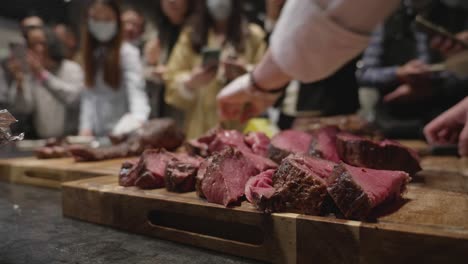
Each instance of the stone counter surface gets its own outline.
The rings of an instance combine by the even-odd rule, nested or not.
[[[0,182],[0,264],[51,264],[60,263],[83,264],[127,264],[188,263],[192,264],[201,263],[258,263],[253,261],[238,258],[153,238],[126,233],[105,227],[69,219],[62,216],[60,191],[34,187],[9,184]]]

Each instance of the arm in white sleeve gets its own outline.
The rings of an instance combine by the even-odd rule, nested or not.
[[[123,69],[124,71],[123,76],[123,80],[125,88],[127,92],[130,113],[140,121],[145,121],[149,118],[150,108],[148,98],[145,89],[145,83],[144,76],[143,67],[138,50],[132,47],[127,46],[125,47],[121,47],[126,49],[123,54],[122,63]]]
[[[271,39],[271,53],[274,61],[282,71],[293,79],[297,79],[306,82],[312,82],[327,77],[361,52],[368,45],[369,37],[373,29],[390,14],[399,4],[400,0],[288,0],[285,6]]]
[[[92,132],[93,128],[93,118],[95,115],[95,109],[94,105],[92,92],[88,90],[84,90],[81,94],[80,101],[80,108],[79,127],[79,131],[91,130]]]
[[[64,67],[63,77],[56,76],[51,73],[48,73],[48,77],[44,82],[44,87],[56,97],[60,101],[67,106],[75,106],[79,104],[80,98],[80,93],[84,85],[84,76],[83,72],[81,68],[78,64],[71,62],[64,62]]]

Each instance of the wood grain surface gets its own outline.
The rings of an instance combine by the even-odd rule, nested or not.
[[[15,183],[32,185],[53,188],[60,188],[62,182],[72,181],[92,177],[107,175],[117,175],[123,161],[128,159],[121,159],[93,162],[76,162],[71,158],[52,159],[40,160],[34,157],[27,158],[5,159],[0,161],[0,180]]]
[[[417,175],[409,186],[403,202],[388,207],[376,209],[374,222],[364,222],[344,220],[333,217],[310,216],[288,213],[266,215],[258,212],[246,201],[240,206],[230,208],[208,203],[192,193],[181,194],[171,193],[163,189],[155,190],[140,190],[134,187],[126,188],[117,185],[117,176],[107,176],[87,179],[63,184],[63,214],[67,216],[132,232],[156,237],[227,253],[274,263],[465,263],[468,256],[468,196],[467,179],[468,165],[465,159],[428,157],[421,161],[425,170]]]

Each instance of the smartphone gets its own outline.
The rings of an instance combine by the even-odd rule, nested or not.
[[[24,71],[27,67],[27,59],[26,61],[27,48],[25,44],[18,42],[10,42],[9,44],[9,48],[12,56],[18,60],[21,64]]]
[[[21,59],[26,58],[26,47],[23,43],[15,42],[10,42],[9,45],[10,50],[12,55],[18,59]]]
[[[205,67],[216,66],[219,64],[220,60],[221,51],[220,49],[204,48],[202,51],[202,66]]]
[[[416,16],[416,17],[414,22],[417,27],[418,28],[423,31],[431,35],[432,36],[441,36],[449,39],[455,43],[460,45],[464,48],[468,48],[468,44],[456,38],[454,34],[453,34],[443,27],[435,24],[422,17],[421,15]]]

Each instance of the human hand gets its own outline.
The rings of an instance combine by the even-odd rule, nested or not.
[[[262,113],[270,106],[274,104],[281,94],[272,94],[256,92],[252,85],[249,74],[246,74],[233,81],[228,85],[218,94],[217,99],[219,115],[222,120],[238,120],[243,122]]]
[[[94,136],[92,130],[90,129],[84,129],[79,132],[79,136],[92,137]]]
[[[223,62],[224,72],[225,78],[229,81],[233,80],[241,76],[246,73],[247,73],[247,69],[245,65],[245,64],[238,60],[226,60],[224,61]]]
[[[193,70],[192,73],[191,77],[185,82],[185,86],[193,90],[198,89],[206,85],[210,82],[216,77],[217,71],[217,66],[212,66],[208,67],[198,67]]]
[[[159,65],[155,67],[151,70],[151,76],[156,79],[158,80],[162,80],[163,79],[163,75],[165,74],[167,70],[166,66],[162,65]]]
[[[145,62],[149,65],[157,65],[160,59],[161,49],[160,43],[158,39],[155,39],[148,41],[145,45],[143,53],[144,55]]]
[[[402,66],[398,67],[396,71],[397,77],[405,83],[415,82],[423,78],[423,79],[428,77],[430,73],[429,65],[428,65],[423,62],[419,60],[411,60]]]
[[[424,129],[425,136],[429,143],[434,144],[452,144],[458,142],[459,155],[464,156],[468,156],[468,96],[465,99],[430,122]]]
[[[37,55],[30,51],[28,51],[26,58],[26,60],[31,70],[36,76],[40,74],[44,69],[44,67],[40,59]]]
[[[17,83],[19,88],[22,84],[24,79],[24,73],[22,68],[21,63],[18,59],[14,57],[9,57],[6,64],[6,67],[9,72],[13,77]]]
[[[467,48],[460,43],[450,38],[448,38],[441,36],[436,36],[431,39],[430,45],[432,49],[436,49],[437,50],[443,55],[446,57],[449,57],[454,55]],[[456,38],[467,45],[468,45],[468,30],[466,31],[462,31],[455,35]]]
[[[393,91],[388,94],[384,96],[383,101],[385,103],[408,103],[413,102],[420,101],[432,95],[432,91],[429,83],[410,84],[406,83],[401,85]]]

